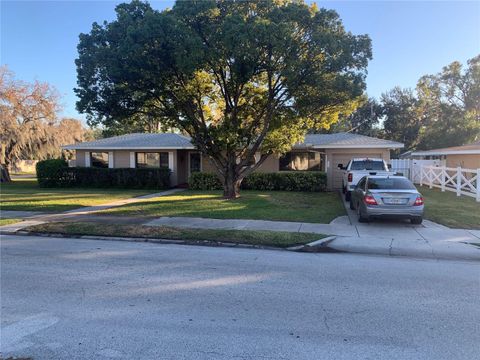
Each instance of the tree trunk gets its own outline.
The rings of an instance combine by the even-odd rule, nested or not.
[[[12,181],[7,166],[3,164],[0,164],[0,182],[3,183],[10,182]]]
[[[236,199],[240,197],[240,190],[241,180],[232,180],[230,181],[226,180],[224,184],[224,191],[223,195],[225,199],[229,199],[231,200]]]
[[[229,156],[229,163],[225,172],[224,181],[224,191],[223,195],[225,199],[236,199],[240,197],[240,185],[243,179],[238,176],[236,165],[235,156]]]

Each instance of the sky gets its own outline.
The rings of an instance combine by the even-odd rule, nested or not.
[[[354,34],[367,34],[372,38],[373,58],[368,67],[367,92],[369,96],[376,97],[396,86],[414,88],[421,75],[437,73],[446,65],[454,61],[464,62],[480,53],[480,1],[358,1],[317,1],[317,6],[337,10],[346,28]],[[56,87],[62,97],[62,116],[85,119],[84,115],[77,112],[75,108],[76,97],[72,89],[76,86],[76,71],[74,61],[77,55],[78,34],[89,32],[93,22],[112,21],[115,17],[114,7],[122,1],[9,1],[1,0],[0,5],[0,64],[8,66],[16,75],[17,79],[31,82],[35,80],[46,81]],[[156,10],[173,6],[173,1],[149,1]]]

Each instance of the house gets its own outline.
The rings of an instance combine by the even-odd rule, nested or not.
[[[64,150],[76,150],[76,166],[114,168],[167,166],[172,170],[171,185],[176,186],[187,182],[190,174],[197,171],[214,172],[214,168],[207,157],[203,156],[192,144],[188,136],[172,133],[146,134],[136,133],[65,146]],[[255,171],[266,172],[293,171],[325,171],[327,175],[329,188],[336,189],[341,187],[342,171],[337,168],[338,163],[346,164],[352,157],[369,157],[382,158],[388,162],[390,158],[390,150],[404,148],[402,143],[350,133],[337,133],[333,134],[310,134],[306,136],[304,142],[295,144],[291,151],[282,156],[271,156]],[[256,154],[257,160],[260,154]]]
[[[409,153],[409,157],[414,159],[431,160],[437,159],[442,161],[446,166],[451,168],[460,167],[468,169],[476,169],[480,168],[480,141],[478,141],[473,143],[465,145],[424,151],[417,151]]]

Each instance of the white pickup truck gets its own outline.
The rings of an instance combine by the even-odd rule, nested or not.
[[[377,158],[354,158],[348,162],[346,168],[342,164],[338,164],[338,168],[344,171],[342,182],[342,188],[346,201],[350,201],[351,191],[353,191],[359,180],[368,175],[393,175],[393,173],[389,171],[389,167],[383,159]]]

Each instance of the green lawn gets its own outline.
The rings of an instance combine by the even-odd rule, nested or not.
[[[45,233],[67,234],[74,235],[88,235],[111,236],[130,237],[153,238],[198,241],[206,240],[208,241],[249,244],[279,247],[287,247],[295,245],[302,245],[326,237],[323,235],[308,233],[274,232],[270,231],[219,230],[194,229],[167,227],[155,227],[136,225],[101,224],[90,222],[80,222],[76,223],[66,222],[55,222],[32,226],[26,229],[27,231]]]
[[[15,219],[12,218],[8,219],[0,219],[0,226],[1,226],[17,223],[22,221],[22,219]]]
[[[96,205],[108,202],[132,197],[155,192],[154,190],[127,190],[107,189],[73,188],[40,188],[35,179],[23,179],[17,178],[11,183],[2,183],[0,186],[0,206],[2,210],[14,210],[55,212],[68,210],[86,206]]]
[[[467,196],[463,196],[457,197],[455,193],[448,191],[442,192],[438,189],[430,189],[425,186],[421,187],[418,187],[418,189],[425,199],[425,218],[444,225],[454,228],[480,229],[480,203],[476,202],[475,199]]]
[[[223,199],[220,191],[195,191],[187,190],[173,195],[150,199],[152,200],[139,204],[131,204],[107,210],[103,212],[113,215],[140,216],[180,216],[225,219],[246,219],[292,221],[319,223],[328,223],[338,216],[345,215],[345,211],[338,194],[333,192],[321,193],[288,192],[270,191],[241,191],[241,198],[234,200],[227,200]]]

